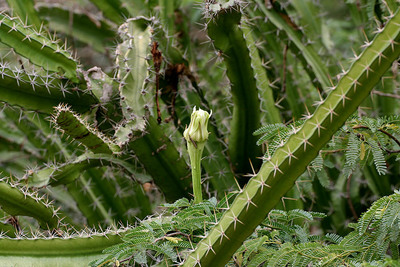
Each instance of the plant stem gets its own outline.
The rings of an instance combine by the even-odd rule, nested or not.
[[[187,143],[188,149],[192,171],[193,195],[194,193],[194,203],[197,204],[202,202],[202,197],[201,176],[201,160],[205,142],[202,142],[202,144],[197,143],[196,147],[192,142],[188,141]]]

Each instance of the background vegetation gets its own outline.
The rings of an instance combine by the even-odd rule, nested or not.
[[[317,1],[243,1],[101,0],[51,1],[9,0],[1,5],[4,11],[0,16],[0,208],[0,262],[28,266],[70,266],[171,265],[185,262],[189,266],[238,266],[375,265],[396,266],[399,255],[399,168],[400,136],[398,59],[400,51],[400,17],[397,12],[399,4],[395,0]],[[194,106],[212,112],[202,163],[204,203],[192,203],[189,159],[183,134]],[[249,233],[240,233],[244,227]]]

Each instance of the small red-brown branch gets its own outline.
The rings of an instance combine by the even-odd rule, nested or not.
[[[159,97],[158,99],[159,91],[159,87],[160,71],[162,60],[162,55],[160,51],[158,49],[158,43],[155,41],[154,41],[152,46],[151,53],[153,58],[153,62],[156,75],[156,91],[155,98],[157,109],[157,118],[158,124],[160,124],[162,120],[161,117],[161,113],[159,103]]]
[[[400,141],[390,133],[383,129],[378,129],[378,131],[379,131],[387,136],[391,139],[398,145],[400,146]],[[382,147],[380,143],[378,141],[378,145],[388,153],[390,154],[395,153],[400,153],[400,150],[390,150]],[[370,129],[369,127],[361,125],[357,125],[352,127],[354,128],[352,129]]]

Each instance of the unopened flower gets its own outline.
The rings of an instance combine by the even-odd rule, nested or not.
[[[212,111],[210,115],[207,111],[201,110],[203,109],[196,110],[195,106],[191,115],[191,119],[188,129],[187,127],[183,134],[185,138],[188,142],[192,142],[199,143],[204,142],[208,139],[209,133],[207,129],[208,123],[208,121],[212,113]]]

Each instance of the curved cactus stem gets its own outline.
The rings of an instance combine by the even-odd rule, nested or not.
[[[38,30],[40,27],[42,22],[41,21],[35,9],[33,0],[7,0],[8,6],[12,9],[13,15],[20,17],[22,21],[23,21],[29,25],[34,25]]]
[[[0,239],[0,265],[5,266],[9,265],[16,266],[44,266],[48,267],[53,266],[86,266],[92,261],[101,256],[101,252],[106,248],[122,242],[121,237],[116,233],[109,232],[100,233],[85,233],[62,237],[22,239],[20,238],[17,239],[5,238]]]
[[[112,218],[108,215],[107,211],[107,207],[105,207],[98,197],[96,193],[91,186],[91,178],[89,174],[85,173],[74,182],[67,185],[68,192],[72,197],[75,201],[79,210],[85,217],[87,221],[87,225],[91,227],[99,227],[99,225],[104,225],[106,221],[106,223],[112,223]]]
[[[0,62],[0,100],[8,103],[12,105],[17,105],[29,110],[34,110],[50,114],[54,111],[54,107],[62,103],[66,103],[70,105],[78,112],[87,112],[91,106],[97,102],[95,98],[89,94],[85,94],[79,90],[74,90],[63,80],[57,79],[52,75],[49,74],[43,77],[36,73],[29,73],[22,70],[12,70],[6,62]]]
[[[13,216],[19,216],[19,215],[32,217],[35,218],[43,229],[52,229],[58,227],[59,221],[60,220],[57,216],[57,212],[47,203],[46,203],[32,192],[30,192],[25,188],[26,191],[23,191],[17,188],[18,184],[10,184],[4,181],[4,177],[0,182],[0,205],[3,210],[9,214]]]
[[[140,179],[144,176],[138,175],[138,174],[134,167],[125,160],[113,157],[108,154],[85,154],[80,156],[71,162],[65,163],[59,166],[48,167],[40,170],[32,174],[28,179],[28,186],[38,187],[47,186],[47,185],[56,186],[62,184],[67,184],[72,182],[77,179],[82,172],[88,169],[105,166],[114,165],[121,167],[131,174],[132,176],[136,178],[143,183],[148,181],[148,179],[142,180]]]
[[[150,133],[144,133],[142,137],[130,141],[129,146],[147,171],[153,178],[155,183],[162,191],[167,201],[173,201],[183,197],[189,197],[190,172],[185,160],[179,154],[173,144],[164,133],[163,126],[158,125],[154,117],[149,117],[146,130]]]
[[[111,30],[111,27],[104,19],[88,16],[84,13],[80,13],[75,10],[69,10],[62,6],[54,4],[52,5],[47,4],[45,5],[37,5],[39,15],[43,20],[47,21],[47,26],[53,31],[64,33],[92,47],[97,51],[103,53],[106,51],[106,47],[110,47],[114,44],[113,41],[116,37],[115,32]]]
[[[400,55],[400,15],[399,10],[387,23],[384,29],[378,33],[372,42],[354,62],[347,73],[343,76],[336,87],[316,110],[312,117],[306,121],[299,131],[291,135],[285,145],[279,148],[269,161],[265,162],[256,177],[252,178],[245,188],[237,197],[229,209],[204,240],[199,243],[195,251],[190,254],[184,266],[224,266],[246,238],[250,235],[271,209],[279,202],[281,197],[293,186],[298,176],[303,173],[308,165],[317,155],[320,149],[330,140],[332,136],[343,124],[369,94],[373,87],[391,65]]]
[[[23,151],[28,153],[34,155],[38,156],[39,155],[36,144],[41,141],[36,139],[31,140],[30,136],[27,136],[24,130],[28,129],[33,130],[29,126],[23,123],[16,123],[18,120],[18,116],[16,120],[15,117],[19,115],[14,112],[9,112],[9,110],[5,108],[3,112],[5,116],[1,118],[2,122],[0,125],[0,135],[2,139],[6,140],[10,144],[14,144],[19,147],[18,151]],[[9,114],[14,115],[13,117]],[[31,141],[36,142],[32,143]]]
[[[242,18],[242,29],[246,43],[248,47],[251,60],[251,66],[255,74],[256,85],[258,90],[258,93],[261,104],[260,109],[262,113],[266,118],[266,123],[278,123],[283,122],[279,111],[275,104],[272,88],[269,86],[270,82],[267,76],[266,71],[262,64],[262,62],[255,43],[249,23],[249,22]]]
[[[59,45],[57,40],[51,37],[47,37],[45,33],[36,31],[26,25],[18,18],[10,17],[4,13],[0,15],[0,42],[1,42],[13,48],[15,52],[28,59],[35,65],[42,67],[46,70],[60,73],[74,82],[79,82],[77,75],[77,66],[78,64],[72,56],[66,49]]]
[[[243,32],[238,25],[240,23],[241,15],[240,10],[242,1],[230,1],[223,5],[219,4],[209,4],[209,11],[211,18],[207,25],[208,34],[213,41],[214,46],[221,51],[227,68],[227,75],[231,83],[231,89],[234,105],[229,140],[229,153],[234,170],[238,173],[243,174],[252,172],[249,160],[254,164],[258,162],[255,158],[261,154],[260,147],[256,147],[256,139],[252,134],[260,125],[260,107],[256,82],[254,72],[251,66],[251,59],[249,55],[249,50],[244,39]]]
[[[108,153],[119,152],[121,149],[105,136],[97,130],[89,125],[77,114],[73,112],[70,108],[64,105],[60,105],[56,107],[56,113],[53,118],[54,123],[59,127],[62,131],[83,144],[90,150],[95,153]]]

